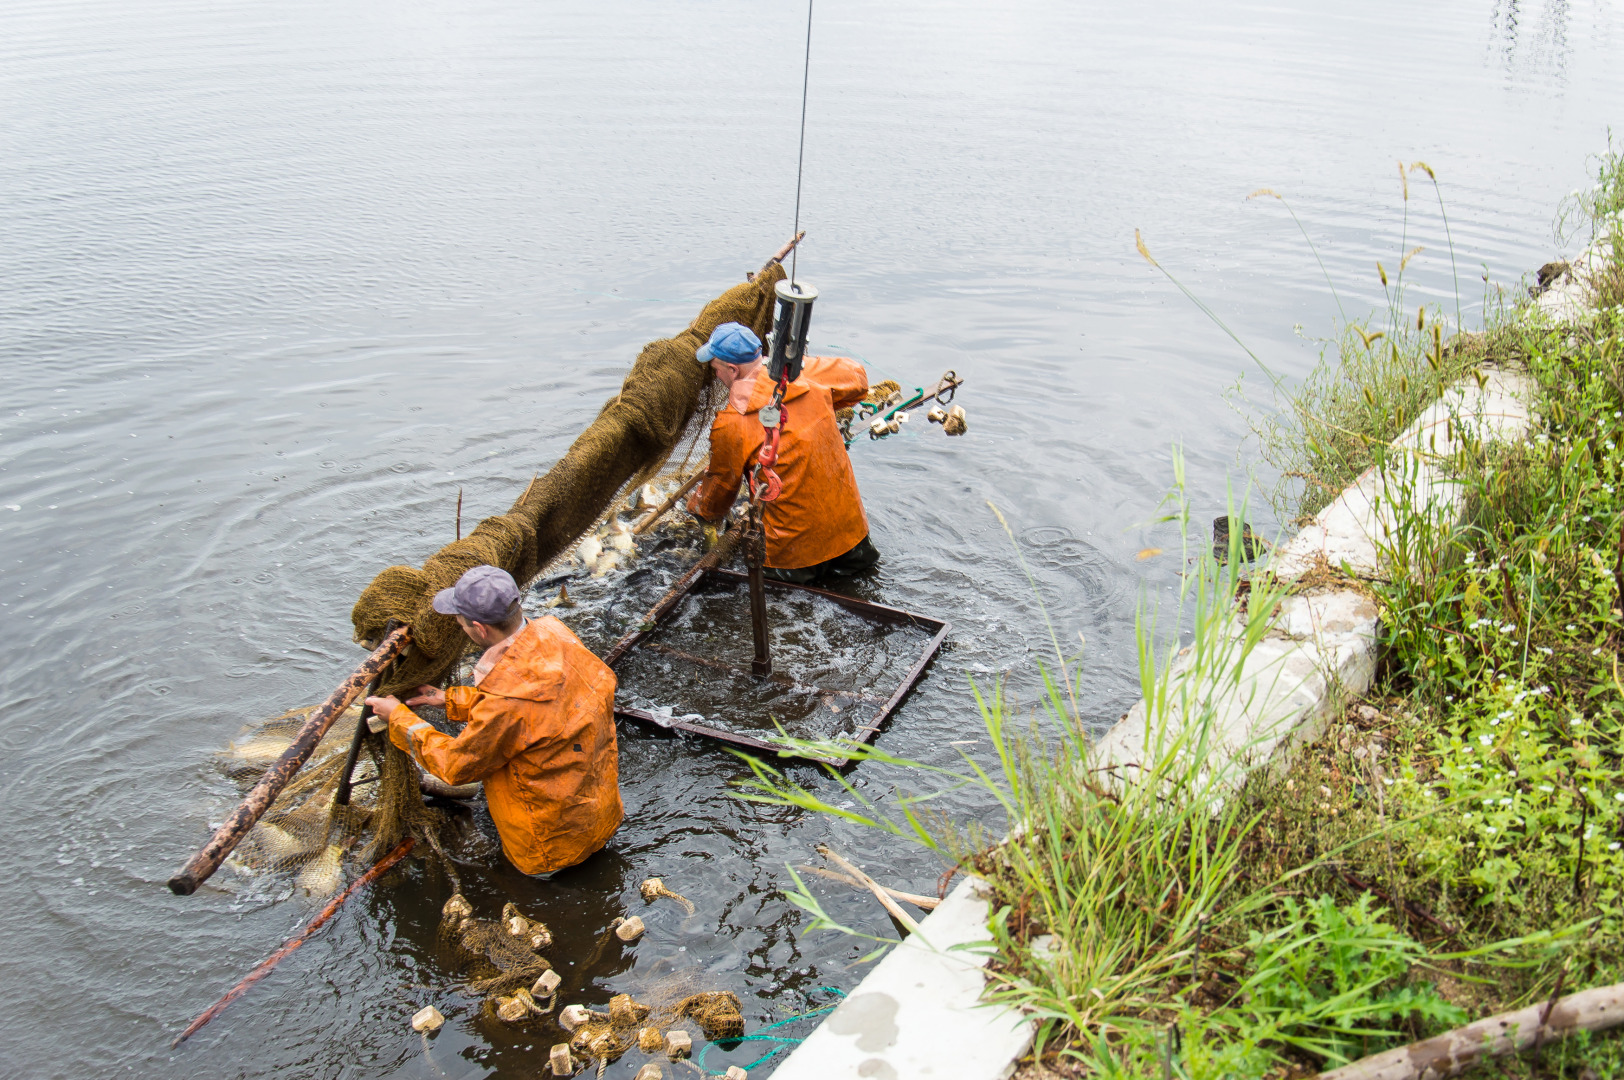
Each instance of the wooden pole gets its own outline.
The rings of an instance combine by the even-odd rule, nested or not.
[[[229,818],[219,827],[209,841],[167,884],[176,895],[189,895],[219,868],[220,864],[268,809],[282,790],[312,754],[316,746],[338,717],[382,670],[399,655],[410,642],[409,627],[400,627],[388,635],[362,664],[319,706],[311,713],[293,743],[267,771]]]
[[[352,894],[387,871],[407,855],[416,842],[409,836],[358,879],[330,901],[323,909],[303,930],[250,972],[210,1008],[196,1018],[172,1043],[172,1050],[209,1022],[256,982],[264,978],[283,959],[297,949],[328,921]]]
[[[349,806],[352,790],[352,777],[364,740],[371,731],[367,720],[372,714],[371,706],[364,699],[358,720],[334,795],[335,805]],[[383,671],[381,670],[366,687],[365,696],[369,698],[376,695],[382,681]],[[390,619],[385,628],[385,636],[401,625],[397,619]],[[459,533],[460,529],[460,497],[459,493]]]
[[[334,795],[334,805],[345,806],[349,805],[352,791],[352,777],[364,740],[369,732],[368,719],[372,712],[370,705],[363,700],[361,710]],[[381,675],[372,679],[365,691],[365,697],[375,696],[380,686]]]
[[[893,917],[911,933],[920,933],[919,924],[893,901],[885,890],[859,869],[836,854],[825,845],[818,845],[817,851],[868,889]]]
[[[635,524],[631,530],[634,535],[640,535],[648,531],[662,516],[668,512],[703,479],[708,463],[708,458],[673,494],[658,507]]]
[[[1624,1023],[1624,983],[1578,992],[1552,1003],[1542,1001],[1521,1010],[1490,1017],[1429,1039],[1363,1058],[1319,1075],[1318,1080],[1432,1080],[1458,1074],[1481,1060],[1516,1052],[1580,1031],[1601,1031]]]
[[[766,272],[773,265],[780,262],[791,253],[806,234],[805,230],[801,230],[763,265],[761,270],[747,275],[747,280],[753,280],[757,274]]]

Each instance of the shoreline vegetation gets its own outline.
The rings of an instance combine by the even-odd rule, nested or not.
[[[1317,739],[1249,774],[1218,735],[1216,703],[1294,585],[1246,565],[1240,528],[1231,528],[1226,559],[1192,536],[1179,459],[1165,519],[1181,524],[1187,563],[1175,639],[1143,602],[1136,618],[1150,737],[1134,778],[1091,770],[1074,666],[1052,626],[1039,715],[1025,715],[998,685],[972,687],[998,762],[941,768],[863,748],[861,758],[899,771],[911,789],[978,788],[1003,808],[1008,835],[934,814],[930,794],[872,800],[834,772],[840,806],[759,760],[739,797],[818,811],[912,840],[992,887],[987,999],[1022,1009],[1038,1027],[1020,1077],[1304,1078],[1489,1017],[1624,980],[1624,531],[1624,153],[1610,146],[1595,161],[1595,184],[1560,207],[1558,234],[1588,234],[1599,256],[1576,284],[1555,266],[1542,267],[1539,285],[1583,290],[1585,315],[1557,322],[1528,300],[1487,304],[1482,330],[1445,335],[1443,311],[1405,311],[1403,273],[1414,250],[1378,271],[1391,303],[1380,320],[1343,324],[1315,372],[1259,430],[1265,456],[1284,476],[1274,501],[1282,519],[1304,521],[1368,468],[1384,469],[1392,441],[1451,385],[1499,369],[1519,372],[1535,385],[1528,438],[1509,445],[1470,440],[1447,464],[1463,495],[1461,521],[1447,527],[1398,505],[1378,576],[1356,581],[1335,567],[1325,571],[1370,596],[1380,612],[1381,662],[1369,693],[1348,702]],[[1598,1079],[1624,1075],[1624,1028],[1554,1037],[1457,1075]],[[840,927],[798,877],[789,898],[812,914],[811,929]],[[1408,212],[1410,176],[1433,171],[1421,163],[1400,169]],[[818,754],[817,743],[789,743],[786,756]],[[1172,659],[1182,649],[1187,676],[1170,679]]]

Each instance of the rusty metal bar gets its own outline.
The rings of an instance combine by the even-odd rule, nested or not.
[[[373,679],[410,644],[410,629],[402,626],[386,636],[366,660],[319,706],[311,712],[295,740],[249,792],[235,811],[216,831],[208,842],[167,884],[176,895],[188,895],[217,870],[221,863],[269,808],[277,796],[307,760],[335,721]]]
[[[748,581],[754,652],[751,671],[758,676],[770,676],[773,669],[765,597],[763,564],[764,560],[764,536],[759,519],[744,540],[747,548]]]
[[[358,760],[363,743],[369,731],[367,720],[373,711],[365,699],[377,694],[382,678],[381,673],[368,684],[364,693],[363,700],[356,728],[349,746],[334,795],[335,805],[349,806],[352,789],[352,774]]]

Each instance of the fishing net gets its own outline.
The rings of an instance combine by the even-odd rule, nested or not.
[[[464,648],[467,640],[453,618],[433,612],[430,601],[437,590],[451,586],[468,569],[481,563],[503,567],[522,585],[529,582],[595,524],[624,489],[653,477],[687,436],[702,438],[717,403],[709,368],[695,361],[695,352],[719,323],[736,320],[765,338],[773,315],[774,285],[786,275],[775,262],[750,281],[728,290],[706,307],[686,330],[674,337],[646,344],[620,388],[555,466],[531,484],[506,514],[485,519],[467,536],[442,548],[419,568],[398,565],[383,570],[364,591],[351,612],[357,641],[377,641],[392,617],[412,627],[412,646],[386,677],[386,692],[441,681]]]
[[[467,819],[423,798],[423,776],[416,763],[379,734],[365,734],[353,773],[349,804],[338,804],[337,793],[361,711],[354,705],[338,718],[302,768],[233,853],[232,864],[251,874],[271,873],[292,874],[296,885],[314,896],[334,893],[345,882],[348,857],[363,867],[372,865],[408,835],[416,838],[456,886],[459,878],[445,848],[447,836],[467,840],[473,832],[462,827]],[[222,770],[246,790],[286,750],[315,706],[308,706],[265,721],[219,756]],[[432,720],[434,710],[419,710]]]

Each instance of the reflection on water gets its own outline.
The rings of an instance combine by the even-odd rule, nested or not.
[[[504,509],[596,413],[644,342],[669,334],[787,238],[793,211],[802,25],[761,0],[583,5],[499,0],[277,4],[13,0],[0,39],[0,623],[8,631],[0,687],[0,897],[7,905],[0,1058],[8,1075],[534,1077],[554,1032],[510,1029],[482,1017],[434,935],[446,884],[416,861],[362,897],[175,1055],[172,1034],[313,914],[311,902],[227,873],[189,899],[162,884],[238,794],[212,759],[246,724],[322,698],[356,657],[346,612],[380,567],[420,561],[454,535],[459,490],[466,524]],[[1551,257],[1550,217],[1624,99],[1617,9],[1604,1],[1326,5],[858,3],[826,0],[815,31],[800,267],[822,290],[814,348],[853,355],[910,387],[957,369],[971,434],[950,441],[925,424],[852,452],[883,564],[860,595],[953,621],[953,639],[880,738],[882,748],[946,766],[962,745],[986,753],[967,679],[1032,702],[1032,657],[1083,634],[1081,700],[1102,726],[1135,697],[1133,605],[1170,594],[1179,542],[1157,515],[1173,442],[1182,445],[1200,522],[1245,493],[1246,425],[1223,394],[1269,398],[1249,360],[1136,256],[1133,229],[1288,383],[1307,372],[1336,305],[1293,221],[1245,194],[1265,185],[1288,194],[1351,313],[1382,302],[1374,263],[1421,244],[1405,283],[1454,310],[1449,241],[1431,203],[1402,203],[1391,162],[1425,160],[1439,173],[1459,263],[1506,283]],[[779,894],[791,865],[827,841],[896,887],[927,892],[942,868],[934,859],[836,823],[734,800],[735,757],[688,739],[625,729],[620,754],[627,821],[608,850],[548,883],[471,855],[460,871],[484,916],[509,899],[553,928],[569,995],[593,1005],[666,974],[739,993],[751,1028],[822,1005],[862,977],[868,944],[815,933]],[[674,572],[648,551],[620,577],[588,582],[563,618],[589,641],[613,640]],[[830,915],[869,934],[892,931],[866,894],[820,882]],[[630,910],[649,922],[642,940],[591,958],[604,927]],[[873,799],[921,781],[864,765],[849,780]],[[655,875],[698,904],[644,906],[636,885]],[[932,805],[1003,829],[990,808],[957,791]],[[450,1020],[428,1044],[405,1021],[430,1002]],[[714,1072],[765,1052],[748,1044],[706,1059]],[[847,796],[814,769],[794,774],[837,802]],[[1482,308],[1463,281],[1466,322]]]
[[[1508,81],[1535,90],[1549,91],[1563,89],[1567,83],[1567,69],[1572,52],[1568,37],[1572,14],[1568,0],[1548,0],[1538,5],[1527,5],[1517,0],[1496,0],[1490,14],[1491,36],[1490,50],[1500,58]]]

